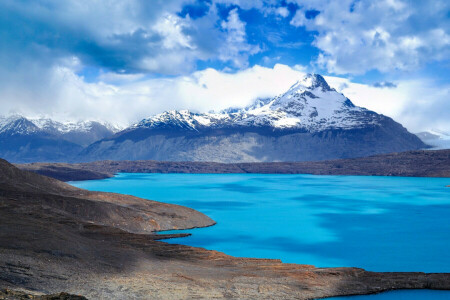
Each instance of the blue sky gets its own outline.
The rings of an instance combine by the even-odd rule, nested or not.
[[[21,113],[28,115],[46,115],[61,119],[115,119],[124,124],[167,109],[185,108],[195,110],[218,109],[232,105],[244,105],[258,97],[276,95],[306,72],[314,72],[328,76],[340,86],[342,92],[353,96],[353,101],[399,120],[412,131],[434,127],[450,131],[449,111],[450,61],[450,5],[448,1],[366,0],[205,0],[147,0],[111,1],[4,0],[0,4],[0,99],[2,106],[0,114]],[[231,89],[241,89],[239,81],[253,82],[241,94],[232,94],[227,98],[220,87],[226,85]]]

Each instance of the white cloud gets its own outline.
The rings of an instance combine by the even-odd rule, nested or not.
[[[279,7],[276,9],[276,13],[281,16],[285,18],[289,16],[290,12],[289,11],[286,7]]]
[[[450,132],[450,120],[447,115],[450,110],[450,85],[438,86],[432,81],[427,79],[401,80],[396,83],[397,87],[389,88],[379,88],[369,85],[354,83],[347,79],[336,77],[325,77],[330,85],[350,99],[355,104],[385,115],[390,117],[399,122],[412,132],[418,132],[435,128]]]
[[[102,1],[78,0],[59,1],[55,0],[41,0],[25,3],[9,0],[0,2],[1,19],[5,14],[8,25],[0,27],[0,33],[4,47],[0,48],[0,63],[3,69],[7,67],[5,61],[16,61],[30,59],[45,60],[47,66],[52,67],[59,64],[58,60],[76,56],[81,64],[109,70],[113,72],[143,73],[148,72],[170,75],[176,75],[192,72],[195,68],[197,61],[220,60],[224,62],[232,61],[237,67],[245,67],[249,56],[259,51],[258,45],[249,45],[245,32],[245,23],[240,20],[237,9],[231,11],[226,22],[222,22],[214,3],[207,3],[205,15],[193,19],[188,15],[182,16],[180,13],[185,4],[193,3],[193,0],[174,0],[158,1],[132,0],[124,2],[109,0]],[[16,71],[13,65],[8,72]]]
[[[219,54],[220,59],[224,61],[231,61],[235,66],[240,68],[248,66],[248,59],[249,55],[254,54],[260,51],[259,47],[254,45],[249,45],[247,42],[245,27],[246,24],[240,20],[238,13],[238,9],[236,8],[231,10],[226,21],[222,21],[221,25],[222,29],[226,32],[226,42],[224,46],[221,50]]]
[[[276,65],[272,68],[257,66],[233,73],[223,72],[211,69],[195,72],[187,76],[168,78],[143,79],[138,76],[134,78],[127,76],[108,74],[103,75],[105,82],[93,83],[87,83],[67,67],[54,67],[48,75],[49,81],[44,83],[45,89],[23,90],[13,86],[10,91],[15,93],[0,91],[0,102],[3,114],[14,112],[33,117],[38,116],[48,116],[60,120],[80,120],[85,119],[104,120],[125,125],[165,110],[176,109],[189,109],[195,111],[200,111],[218,110],[230,107],[241,107],[249,104],[257,98],[262,98],[274,96],[289,88],[303,73],[290,68],[284,65]]]
[[[301,66],[291,67],[277,63],[273,68],[256,66],[232,73],[208,69],[177,77],[147,79],[141,76],[132,77],[125,75],[103,74],[103,82],[87,83],[67,66],[54,68],[48,75],[50,81],[23,90],[14,85],[8,90],[0,89],[0,105],[2,113],[15,112],[30,116],[46,115],[59,120],[82,120],[88,119],[101,120],[126,125],[162,111],[174,109],[188,109],[199,112],[224,109],[230,107],[242,107],[251,103],[254,99],[272,97],[284,92],[297,80],[305,74],[305,68]],[[435,128],[450,132],[450,121],[447,116],[450,109],[450,86],[437,87],[431,80],[398,80],[394,88],[381,88],[352,82],[348,79],[336,77],[325,77],[330,85],[343,93],[356,104],[386,115],[401,123],[413,132]]]
[[[146,74],[123,74],[111,72],[103,72],[98,76],[98,80],[106,83],[113,84],[122,84],[130,82],[134,82],[144,78]]]
[[[313,44],[322,51],[316,63],[333,73],[342,74],[348,73],[355,74],[361,74],[374,69],[384,72],[395,70],[410,70],[415,69],[430,61],[447,59],[450,55],[450,22],[447,14],[450,9],[450,1],[437,0],[430,2],[425,1],[381,0],[377,1],[363,0],[359,1],[345,0],[322,0],[318,1],[306,0],[291,0],[300,6],[290,23],[295,26],[304,26],[309,30],[313,30],[319,32]],[[315,18],[307,19],[305,15],[306,11],[313,9],[320,12]]]

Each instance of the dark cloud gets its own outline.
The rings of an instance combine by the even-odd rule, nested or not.
[[[383,81],[381,82],[377,82],[373,84],[374,87],[379,88],[395,88],[398,86],[395,83],[387,81]]]
[[[5,47],[2,47],[0,54],[3,59],[27,60],[32,58],[38,60],[47,61],[46,65],[59,63],[58,59],[72,56],[76,56],[85,64],[107,69],[113,71],[125,70],[129,72],[140,72],[143,68],[140,63],[143,58],[155,55],[162,51],[167,50],[162,46],[163,38],[158,32],[151,31],[151,26],[157,21],[156,17],[160,14],[154,14],[138,1],[134,1],[134,5],[119,7],[108,16],[108,11],[111,7],[106,1],[104,7],[93,7],[87,2],[79,2],[78,6],[87,6],[82,10],[72,1],[67,1],[65,6],[57,1],[19,1],[15,2],[5,1],[0,4],[0,20],[1,24],[0,33]],[[148,12],[148,18],[143,17],[141,11],[140,16],[129,15],[131,9],[142,10]],[[152,10],[164,11],[156,5]],[[131,21],[131,17],[138,17]],[[150,28],[145,30],[146,25]]]
[[[242,36],[243,40],[238,45],[229,38],[230,33],[221,27],[222,21],[209,1],[177,0],[157,0],[153,1],[139,0],[132,0],[124,2],[107,1],[95,2],[86,0],[82,1],[69,0],[65,1],[52,0],[46,1],[4,1],[0,2],[0,35],[2,39],[2,46],[0,50],[0,59],[6,62],[33,59],[46,61],[46,65],[59,64],[58,59],[76,56],[82,64],[122,73],[137,73],[148,72],[173,75],[192,71],[198,60],[206,60],[239,61],[236,57],[220,55],[232,44],[233,49],[237,47],[235,52],[246,60],[248,47],[244,32]]]

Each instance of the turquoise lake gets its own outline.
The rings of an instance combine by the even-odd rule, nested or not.
[[[449,178],[424,178],[357,176],[276,175],[268,174],[134,174],[122,173],[111,179],[77,182],[70,182],[75,186],[91,190],[105,191],[129,194],[144,198],[191,207],[204,213],[217,222],[216,226],[182,231],[193,233],[188,238],[166,240],[170,243],[178,243],[221,251],[234,256],[268,258],[280,258],[283,262],[309,264],[321,267],[348,266],[360,267],[373,271],[403,271],[450,272],[450,188],[444,186],[450,184]],[[450,292],[434,291],[396,291],[372,296],[344,297],[332,299],[450,299]]]

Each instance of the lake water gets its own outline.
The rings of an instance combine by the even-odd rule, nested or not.
[[[179,243],[221,251],[234,256],[268,258],[280,258],[283,262],[309,264],[321,267],[348,266],[360,267],[373,271],[403,271],[450,272],[450,188],[444,186],[450,184],[450,178],[417,178],[395,177],[288,175],[256,174],[127,174],[123,173],[109,179],[70,183],[84,189],[130,194],[144,198],[191,207],[208,215],[217,222],[216,226],[185,231],[192,233],[191,237],[166,241],[172,243]],[[450,299],[450,292],[432,291],[397,291],[373,296],[346,297],[337,299],[425,299]]]

